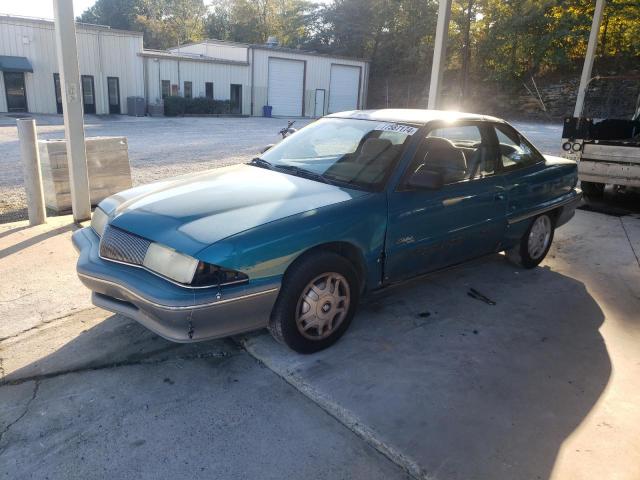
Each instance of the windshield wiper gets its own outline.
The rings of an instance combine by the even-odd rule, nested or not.
[[[271,169],[273,168],[273,165],[269,162],[259,157],[254,157],[249,163],[250,165],[254,165],[262,168]]]
[[[316,173],[296,166],[290,165],[276,165],[277,169],[285,170],[287,172],[305,178],[322,182],[323,183],[331,183],[328,179],[321,174]]]

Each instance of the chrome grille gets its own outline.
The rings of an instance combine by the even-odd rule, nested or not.
[[[100,256],[104,258],[135,265],[142,265],[148,248],[151,242],[147,240],[112,226],[107,226],[100,243]]]

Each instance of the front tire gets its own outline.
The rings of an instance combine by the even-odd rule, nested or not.
[[[329,347],[339,339],[347,329],[356,311],[360,290],[357,272],[354,267],[347,259],[333,252],[318,252],[296,261],[285,274],[279,296],[272,312],[268,328],[274,338],[299,353],[312,353]]]
[[[507,258],[513,263],[523,268],[530,269],[535,268],[546,256],[553,240],[555,227],[553,218],[547,214],[542,214],[535,218],[521,239],[518,245],[506,251]]]

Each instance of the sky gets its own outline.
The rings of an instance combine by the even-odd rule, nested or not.
[[[53,19],[53,0],[0,0],[0,14],[6,14]],[[74,10],[74,15],[78,15],[95,3],[95,0],[73,0]]]
[[[45,18],[53,19],[53,0],[0,0],[0,14],[6,14]],[[94,4],[96,0],[73,0],[74,10],[75,16],[79,15],[88,8]],[[327,3],[328,0],[319,0],[323,3]],[[205,0],[205,4],[210,3]]]

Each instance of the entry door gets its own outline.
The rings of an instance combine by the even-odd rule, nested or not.
[[[320,117],[324,116],[325,96],[325,89],[317,89],[315,96],[315,112],[314,110],[315,117]]]
[[[405,179],[389,197],[389,217],[387,239],[387,254],[386,275],[391,282],[451,265],[496,251],[506,231],[507,196],[502,175],[495,175],[495,148],[488,133],[482,136],[482,143],[478,128],[452,126],[431,131],[423,141],[405,175]],[[441,173],[445,184],[439,189],[419,189],[406,186],[406,182],[412,171],[424,169]]]
[[[96,114],[95,97],[94,80],[93,76],[87,75],[82,75],[81,78],[82,85],[83,103],[84,114]]]
[[[231,84],[230,89],[230,113],[235,114],[242,114],[242,85],[238,84]]]
[[[7,112],[24,112],[28,111],[26,93],[25,80],[23,72],[4,72],[4,80],[7,104]]]
[[[108,96],[109,110],[109,114],[120,114],[121,112],[120,100],[119,81],[118,77],[107,77]]]
[[[54,73],[54,87],[57,113],[62,115],[63,111],[63,105],[62,101],[61,88],[60,77],[58,73]]]

